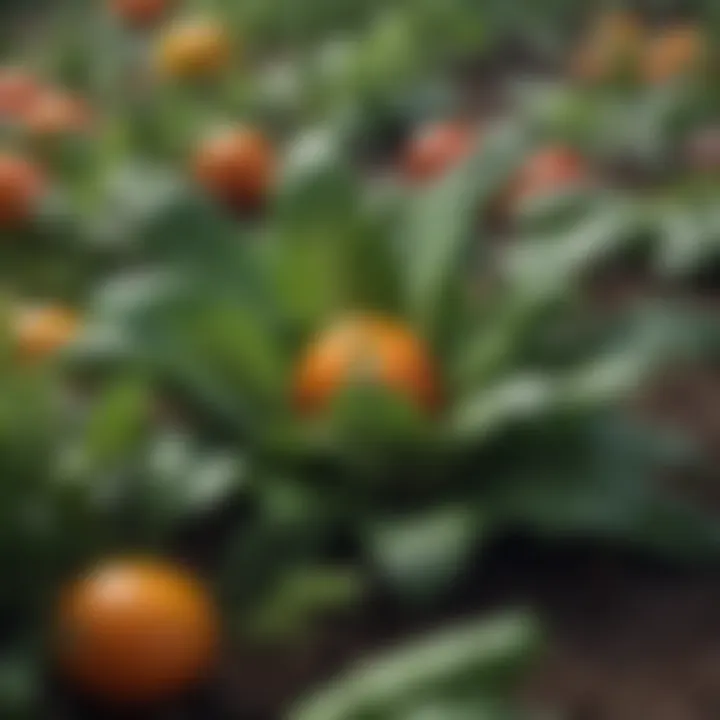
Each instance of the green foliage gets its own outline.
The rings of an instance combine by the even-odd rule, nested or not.
[[[438,631],[358,667],[333,682],[332,686],[303,702],[289,716],[295,720],[352,720],[366,718],[394,720],[398,718],[447,717],[484,717],[493,720],[520,716],[518,709],[512,710],[510,695],[537,649],[539,634],[534,622],[524,615],[509,614],[479,621],[458,623],[456,627]]]

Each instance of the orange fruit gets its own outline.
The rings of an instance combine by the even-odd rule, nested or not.
[[[169,28],[160,39],[156,51],[157,69],[162,76],[181,80],[194,80],[217,76],[228,66],[232,53],[230,39],[223,24],[210,19],[192,19],[179,22]]]
[[[172,696],[201,680],[214,663],[219,637],[219,625],[215,606],[201,583],[180,567],[154,559],[126,559],[104,563],[68,587],[61,596],[57,621],[58,657],[60,668],[69,679],[89,694],[110,702],[122,704],[146,703]]]
[[[275,177],[276,159],[272,145],[262,133],[249,127],[231,127],[214,133],[201,142],[196,151],[193,162],[194,175],[199,184],[212,196],[221,202],[235,209],[244,210],[256,209],[263,204],[269,193]]]
[[[472,150],[475,138],[475,131],[470,124],[457,121],[445,121],[426,125],[418,129],[411,138],[405,150],[402,162],[403,173],[408,180],[415,182],[424,182],[437,179],[468,156]]]
[[[599,18],[581,43],[573,59],[572,66],[572,74],[582,80],[593,82],[609,80],[623,72],[631,70],[636,64],[642,47],[644,32],[641,22],[634,14],[624,11],[616,11],[604,14]]]
[[[16,121],[22,119],[31,108],[43,92],[43,87],[32,73],[20,67],[6,67],[0,69],[0,119]]]
[[[25,126],[29,133],[35,137],[43,138],[60,137],[79,133],[87,129],[91,121],[91,113],[84,101],[65,93],[52,91],[46,93],[39,98],[28,112],[25,119]]]
[[[641,72],[643,79],[650,84],[662,84],[691,74],[700,71],[708,58],[709,50],[707,38],[700,28],[692,25],[670,27],[649,41],[643,54]]]
[[[76,337],[79,326],[78,318],[72,310],[61,306],[50,305],[46,306],[29,306],[19,309],[14,318],[14,334],[19,356],[26,361],[42,360],[64,347]]]
[[[506,202],[512,212],[521,202],[540,195],[569,189],[572,187],[585,184],[591,179],[590,169],[586,161],[581,155],[571,148],[559,145],[546,147],[533,154],[520,169],[515,178],[511,183]]]
[[[421,408],[430,411],[437,407],[439,399],[439,379],[429,352],[424,344],[408,327],[392,319],[371,315],[363,315],[348,318],[329,328],[312,342],[297,366],[294,384],[295,405],[303,414],[313,414],[327,408],[337,394],[354,381],[370,380],[404,395]]]
[[[139,28],[152,26],[161,20],[175,2],[175,0],[109,0],[110,11],[128,25]]]
[[[36,165],[22,157],[6,153],[0,153],[0,229],[12,229],[23,225],[30,219],[46,189],[46,181],[43,173]]]

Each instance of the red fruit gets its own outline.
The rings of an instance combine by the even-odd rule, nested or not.
[[[551,146],[537,152],[529,158],[521,169],[512,183],[508,195],[508,201],[511,210],[517,208],[518,204],[529,199],[543,194],[567,190],[575,186],[584,184],[590,179],[591,175],[587,162],[581,155],[571,148],[563,146]]]
[[[0,154],[0,229],[10,229],[26,224],[33,214],[46,188],[45,177],[38,167],[24,158],[10,154]]]
[[[25,122],[26,128],[30,134],[37,138],[53,138],[80,133],[87,129],[91,122],[91,113],[84,101],[65,93],[52,91],[45,93],[35,103],[26,115]]]
[[[415,132],[406,148],[402,163],[403,172],[407,179],[414,182],[427,182],[438,178],[469,155],[473,148],[476,132],[471,125],[457,121],[445,121],[424,126]]]
[[[221,131],[211,136],[201,143],[194,156],[194,174],[200,185],[219,201],[237,210],[254,210],[263,205],[270,191],[275,178],[276,160],[274,148],[265,136],[257,130],[245,127],[236,127]]]
[[[110,0],[109,5],[112,12],[125,23],[136,28],[145,28],[156,24],[167,14],[171,7],[175,4],[176,0]]]
[[[294,386],[296,407],[303,413],[310,415],[326,409],[336,395],[355,380],[368,379],[404,395],[423,409],[431,411],[437,407],[439,398],[439,379],[430,354],[422,341],[406,325],[390,319],[369,315],[348,318],[328,329],[312,342],[297,366]]]
[[[44,91],[41,85],[33,74],[22,68],[9,67],[0,69],[0,120],[18,121],[24,118]]]

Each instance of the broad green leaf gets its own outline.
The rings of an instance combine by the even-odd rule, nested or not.
[[[436,338],[446,317],[448,299],[463,273],[480,213],[509,174],[521,155],[526,139],[521,127],[511,125],[482,135],[473,154],[458,167],[427,188],[421,190],[410,202],[407,222],[401,236],[407,280],[405,292],[407,311],[412,319],[429,339]]]
[[[450,589],[451,584],[459,578],[487,532],[486,519],[472,507],[452,507],[443,507],[424,513],[387,518],[370,521],[366,528],[365,541],[370,558],[381,578],[396,592],[408,601],[421,603],[432,600]]]
[[[527,661],[537,648],[539,634],[534,622],[526,615],[508,614],[465,623],[438,631],[361,665],[333,682],[332,686],[302,703],[290,715],[291,720],[360,720],[371,717],[392,720],[424,698],[432,700],[435,695],[469,682],[479,691],[483,688],[493,697],[512,686],[524,669]]]

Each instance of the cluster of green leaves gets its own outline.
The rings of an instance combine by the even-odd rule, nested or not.
[[[661,496],[653,481],[659,468],[689,459],[669,442],[616,410],[647,377],[667,364],[706,352],[712,319],[690,315],[685,308],[642,306],[608,317],[596,316],[582,302],[581,286],[588,273],[625,242],[630,220],[620,212],[584,215],[569,229],[527,233],[494,269],[488,253],[477,258],[479,279],[499,272],[499,283],[483,295],[466,269],[478,250],[477,218],[526,151],[526,135],[520,127],[504,125],[491,132],[460,168],[419,193],[366,186],[357,178],[341,135],[323,129],[302,138],[288,159],[275,206],[261,228],[226,226],[212,205],[183,203],[187,216],[181,226],[157,224],[157,246],[179,244],[155,267],[146,267],[107,284],[92,304],[95,312],[73,360],[85,367],[134,368],[184,408],[188,431],[215,440],[242,458],[256,519],[243,524],[229,560],[240,586],[247,574],[242,564],[271,556],[245,550],[246,542],[275,547],[276,556],[307,566],[330,557],[340,537],[348,538],[357,556],[368,558],[378,574],[410,599],[428,598],[452,584],[486,539],[516,526],[544,534],[598,537],[675,553],[717,550],[717,532],[701,512]],[[441,370],[446,402],[439,417],[428,417],[384,387],[362,384],[346,388],[323,418],[309,421],[292,404],[293,367],[308,342],[337,317],[359,311],[400,317],[428,342]]]

